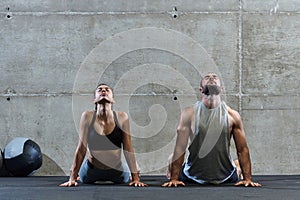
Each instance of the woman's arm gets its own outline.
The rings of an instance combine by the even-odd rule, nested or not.
[[[87,148],[87,138],[88,130],[90,119],[90,115],[88,111],[87,111],[83,113],[80,120],[79,135],[78,145],[77,146],[74,157],[73,164],[70,171],[70,176],[69,181],[66,182],[60,185],[61,186],[77,186],[78,184],[76,181],[80,168],[86,154]]]
[[[120,125],[123,132],[123,136],[122,136],[124,155],[130,170],[131,171],[132,181],[129,185],[134,186],[145,186],[147,185],[141,182],[140,183],[139,171],[138,173],[137,163],[135,158],[134,151],[131,141],[130,130],[129,120],[128,115],[124,112],[119,112],[119,114],[118,116]]]

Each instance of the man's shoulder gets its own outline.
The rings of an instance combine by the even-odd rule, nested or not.
[[[237,122],[241,120],[241,116],[240,116],[239,112],[233,109],[227,105],[226,105],[228,113],[234,120],[235,121]]]
[[[201,106],[202,102],[203,101],[198,101],[196,102],[192,105],[187,106],[182,109],[182,113],[188,113],[192,114],[196,111],[194,110],[198,108]]]
[[[188,106],[184,108],[183,108],[181,112],[182,114],[182,116],[189,117],[189,119],[191,115],[192,117],[194,114],[194,106]]]
[[[225,106],[229,114],[235,113],[239,113],[238,112],[229,106],[223,101],[222,102]]]
[[[182,109],[182,111],[189,112],[194,111],[194,107],[192,104],[191,106],[187,106]]]

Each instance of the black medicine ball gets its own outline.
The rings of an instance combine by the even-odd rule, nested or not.
[[[6,168],[10,173],[13,176],[26,176],[30,174],[41,167],[42,163],[42,154],[39,145],[33,141],[27,138],[15,138],[8,144],[7,145],[4,150],[4,160]]]

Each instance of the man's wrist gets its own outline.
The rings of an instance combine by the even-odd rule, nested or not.
[[[171,180],[178,180],[179,179],[179,175],[171,175],[170,181]]]
[[[140,181],[139,174],[137,173],[132,173],[131,176],[132,176],[132,180],[135,181]]]
[[[248,175],[244,175],[243,178],[245,180],[247,180],[252,181],[252,176]]]

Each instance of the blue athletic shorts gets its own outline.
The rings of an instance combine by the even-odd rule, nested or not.
[[[95,168],[88,160],[85,160],[80,169],[79,174],[80,179],[82,183],[91,184],[95,183],[97,181],[111,181],[116,184],[120,184],[129,182],[130,178],[130,174],[128,171],[130,170],[125,170],[121,171],[114,169],[106,169],[108,170],[99,169]],[[122,162],[123,169],[128,169],[127,165],[123,164]]]
[[[199,184],[199,183],[193,180],[186,176],[184,172],[183,173],[184,164],[180,172],[179,176],[179,180],[187,183]],[[234,172],[226,181],[225,181],[220,184],[233,183],[235,183],[239,181],[239,179],[238,175],[236,171],[236,168]]]

